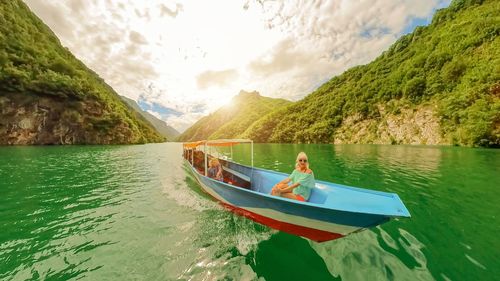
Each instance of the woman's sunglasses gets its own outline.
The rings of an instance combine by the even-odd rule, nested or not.
[[[299,159],[299,162],[302,162],[307,163],[307,159]]]

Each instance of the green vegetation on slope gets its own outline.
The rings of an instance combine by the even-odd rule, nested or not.
[[[413,33],[403,36],[379,57],[369,64],[352,68],[341,75],[333,78],[302,100],[288,107],[278,109],[254,123],[243,135],[259,142],[318,142],[329,143],[334,142],[336,132],[348,117],[361,116],[362,120],[376,120],[367,130],[376,132],[379,125],[384,122],[382,111],[397,115],[404,109],[416,109],[422,106],[431,105],[437,108],[435,114],[439,120],[442,133],[448,143],[473,146],[500,146],[500,1],[453,1],[449,7],[438,11],[428,27],[417,27]]]
[[[105,83],[101,78],[72,55],[70,51],[63,47],[54,33],[19,0],[0,1],[0,103],[4,108],[0,125],[0,143],[19,144],[93,143],[138,143],[163,141],[163,137],[159,135],[145,119],[123,102],[110,86]],[[22,141],[18,139],[21,135],[26,138]],[[17,124],[24,119],[22,127]],[[46,105],[39,108],[40,103]]]
[[[292,102],[282,99],[275,99],[261,96],[256,92],[249,93],[242,91],[234,97],[229,105],[225,106],[208,116],[202,118],[182,134],[178,139],[180,141],[191,141],[207,139],[236,138],[240,137],[245,130],[258,119],[275,109],[285,106]]]

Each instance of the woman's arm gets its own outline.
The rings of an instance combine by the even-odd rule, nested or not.
[[[295,183],[285,188],[281,189],[280,190],[281,194],[282,193],[292,192],[293,190],[294,189],[300,185],[300,183]]]
[[[278,184],[286,184],[290,182],[291,181],[290,178],[285,178],[285,179],[279,182]]]

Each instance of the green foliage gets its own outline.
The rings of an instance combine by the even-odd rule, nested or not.
[[[451,142],[459,145],[480,146],[500,146],[500,95],[497,89],[500,79],[500,1],[454,0],[449,8],[437,11],[430,26],[419,27],[411,34],[404,35],[379,57],[369,64],[352,68],[327,82],[302,100],[287,107],[270,113],[258,120],[243,134],[260,142],[333,142],[336,130],[347,116],[356,116],[377,120],[381,116],[377,105],[383,105],[390,113],[399,114],[399,109],[394,104],[407,104],[413,109],[423,103],[436,105],[443,133]]]
[[[102,132],[106,132],[111,129],[115,127],[119,124],[121,123],[121,118],[119,115],[115,114],[112,114],[108,115],[103,118],[90,118],[89,120],[91,125],[96,129]]]
[[[70,107],[76,102],[81,102],[88,106],[79,107],[78,112],[67,114],[62,114],[63,118],[68,117],[67,122],[77,122],[81,128],[87,128],[91,136],[93,128],[101,135],[105,135],[119,143],[127,142],[131,143],[161,141],[165,140],[152,127],[150,123],[140,116],[124,103],[109,85],[104,82],[96,73],[89,69],[62,46],[56,36],[41,20],[36,17],[22,1],[18,0],[0,1],[0,96],[4,96],[19,99],[20,94],[41,98],[50,98],[62,104],[61,108]],[[100,109],[92,109],[100,114],[90,116],[85,112],[85,108],[92,108],[91,104],[98,104]],[[114,138],[119,134],[130,137],[128,139]]]
[[[38,74],[35,79],[31,80],[27,90],[33,93],[41,95],[49,95],[65,98],[71,97],[79,100],[84,98],[85,94],[83,90],[82,81],[78,79],[74,79],[68,75],[55,72],[49,69],[49,70],[43,72]]]
[[[416,77],[406,82],[406,84],[404,90],[404,96],[410,99],[410,100],[414,100],[417,101],[424,95],[426,87],[426,81],[424,78],[420,77]]]
[[[445,66],[442,71],[442,75],[445,82],[450,83],[455,83],[459,80],[466,70],[467,66],[466,65],[462,60],[456,59],[445,65]]]
[[[235,138],[243,137],[246,130],[258,119],[275,109],[288,105],[291,102],[281,99],[275,99],[261,96],[256,92],[250,93],[241,91],[230,103],[212,114],[201,119],[181,135],[177,140],[184,141],[190,141],[206,139]],[[260,140],[252,135],[252,139],[257,142]]]

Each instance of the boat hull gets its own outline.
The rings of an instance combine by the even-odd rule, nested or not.
[[[303,226],[285,222],[276,220],[272,218],[260,215],[244,209],[231,205],[220,202],[225,208],[229,210],[238,215],[246,217],[258,223],[265,225],[274,229],[282,231],[291,234],[304,237],[312,240],[318,242],[323,242],[337,239],[343,237],[344,235],[337,233],[320,230]]]
[[[253,191],[229,185],[204,176],[199,173],[190,165],[186,162],[203,190],[220,202],[224,207],[233,212],[251,219],[256,222],[284,232],[304,237],[318,242],[322,242],[337,239],[366,228],[386,222],[389,218],[384,216],[346,212],[322,208],[316,206],[300,205],[295,201],[273,196],[266,195]]]

